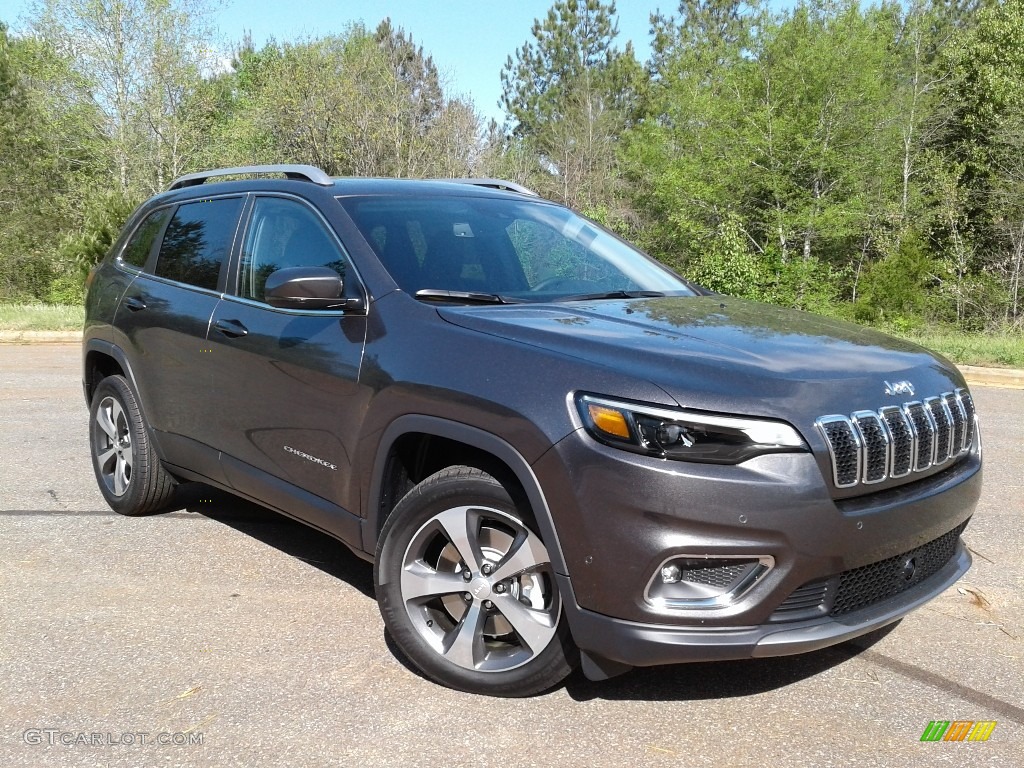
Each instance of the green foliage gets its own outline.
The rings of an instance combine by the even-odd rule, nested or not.
[[[46,300],[56,304],[73,304],[82,302],[84,282],[89,272],[110,250],[117,238],[125,222],[139,201],[128,198],[118,188],[87,199],[84,219],[80,229],[67,235],[58,248],[57,256],[51,268],[52,275]]]
[[[1018,26],[1022,2],[973,4],[918,0],[903,6],[868,7],[851,1],[808,0],[778,14],[737,0],[681,0],[676,18],[658,14],[651,19],[654,41],[644,118],[627,131],[618,149],[641,221],[639,239],[653,254],[691,276],[721,290],[875,322],[919,323],[934,317],[973,327],[1020,321],[1024,233],[1024,122],[984,116],[1008,103],[1017,115],[1024,113],[1015,94],[1023,89]],[[983,135],[990,162],[984,187],[975,182],[966,139]],[[992,127],[981,132],[971,128],[984,118]]]
[[[986,366],[1004,366],[1024,368],[1024,334],[1001,326],[985,332],[966,332],[952,325],[930,325],[926,327],[901,327],[897,325],[882,325],[884,330],[938,352],[958,364]]]
[[[846,268],[837,268],[813,256],[806,259],[792,259],[784,261],[773,251],[769,251],[765,271],[769,276],[767,284],[763,289],[764,300],[772,303],[828,315],[835,315],[842,284],[847,276]]]
[[[40,0],[28,35],[12,40],[0,25],[0,300],[80,301],[83,281],[90,267],[106,253],[133,206],[183,173],[205,167],[255,163],[308,162],[337,175],[416,176],[467,176],[477,148],[478,119],[470,103],[447,96],[433,60],[405,33],[385,21],[372,33],[357,24],[338,36],[291,44],[269,44],[259,51],[243,44],[231,73],[217,69],[203,0]]]
[[[919,237],[909,236],[902,240],[897,251],[873,263],[866,269],[861,280],[861,289],[856,305],[856,317],[863,321],[918,324],[927,311],[927,287],[935,280],[936,265],[927,250],[924,242]]]
[[[49,295],[50,285],[62,271],[57,252],[62,239],[81,224],[83,213],[82,186],[89,190],[93,179],[105,169],[96,154],[103,138],[99,130],[99,112],[80,79],[54,47],[46,41],[28,37],[12,39],[0,31],[0,72],[4,73],[3,97],[0,101],[0,298],[43,299]]]
[[[73,304],[14,303],[6,302],[0,303],[0,331],[81,331],[84,321],[84,307],[80,301]]]
[[[706,248],[692,260],[687,271],[690,278],[707,288],[731,295],[754,299],[762,299],[766,276],[762,273],[763,265],[752,253],[739,216],[728,212],[720,223],[717,231],[708,240]]]
[[[1024,51],[1020,44],[1024,30],[1024,0],[982,3],[978,12],[955,30],[943,52],[951,74],[943,94],[950,108],[940,151],[958,171],[950,188],[959,203],[955,218],[947,213],[944,227],[937,232],[938,245],[953,255],[947,260],[943,291],[955,308],[958,323],[979,327],[999,320],[1019,325],[1024,324],[1021,292],[1021,237],[1024,215],[1021,203],[1020,116],[1024,111]]]
[[[503,93],[501,101],[509,116],[511,137],[492,137],[491,168],[500,168],[502,153],[515,153],[514,163],[529,160],[518,179],[546,195],[581,210],[604,211],[605,220],[615,226],[628,216],[622,207],[615,141],[637,113],[647,80],[628,43],[623,52],[613,45],[618,32],[615,4],[591,0],[557,0],[542,20],[535,20],[531,30],[532,38],[508,58],[501,74]]]
[[[462,176],[468,173],[478,125],[471,104],[445,96],[434,62],[401,30],[395,30],[386,19],[373,34],[360,24],[349,27],[343,34],[299,43],[269,44],[261,51],[243,50],[237,58],[235,72],[218,85],[220,109],[209,121],[217,138],[211,164],[232,164],[300,162],[316,164],[332,175],[421,176]]]
[[[601,0],[555,0],[500,72],[507,122],[482,131],[471,102],[448,95],[431,55],[385,18],[375,29],[356,24],[319,38],[255,46],[243,39],[228,70],[219,64],[203,0],[40,0],[24,36],[14,36],[0,23],[0,300],[78,301],[86,271],[107,250],[134,202],[164,187],[175,176],[198,168],[266,162],[309,162],[337,175],[436,176],[491,175],[517,181],[577,208],[698,282],[719,291],[842,316],[914,334],[936,322],[969,329],[1024,329],[1024,50],[1024,0],[912,0],[871,5],[849,0],[802,0],[786,11],[759,0],[680,0],[673,14],[652,14],[652,58],[642,67],[629,44],[618,47],[615,3]],[[539,271],[556,271],[568,256],[554,249]]]

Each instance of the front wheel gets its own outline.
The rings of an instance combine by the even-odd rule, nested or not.
[[[399,502],[384,528],[378,548],[375,576],[379,604],[387,629],[402,652],[428,677],[446,686],[479,694],[512,697],[533,695],[559,684],[572,670],[578,655],[570,639],[547,549],[537,534],[527,524],[528,515],[516,507],[505,488],[490,475],[470,467],[450,467],[424,480]]]

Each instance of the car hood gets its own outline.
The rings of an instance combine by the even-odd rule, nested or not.
[[[441,307],[438,314],[450,323],[628,373],[658,385],[682,406],[726,412],[779,417],[804,426],[820,415],[878,408],[964,386],[953,364],[916,345],[859,326],[806,313],[732,298],[713,297],[679,297],[478,307]],[[915,397],[886,395],[886,383],[907,380],[915,387]],[[627,392],[606,392],[600,394],[629,397]],[[596,386],[581,380],[580,389]]]

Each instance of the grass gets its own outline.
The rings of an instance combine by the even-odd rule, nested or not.
[[[943,329],[904,332],[890,332],[942,354],[957,364],[996,367],[1024,368],[1024,334],[1014,334],[1002,332],[984,333],[966,333]]]
[[[947,329],[912,331],[897,331],[890,328],[885,330],[936,351],[958,364],[1024,368],[1024,334],[998,333],[965,333]],[[0,303],[0,331],[45,331],[81,330],[85,311],[81,305],[17,304]]]
[[[38,303],[34,304],[14,304],[0,303],[0,331],[81,331],[84,319],[84,307],[80,305],[54,305]]]

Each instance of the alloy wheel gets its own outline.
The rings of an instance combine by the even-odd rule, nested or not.
[[[400,589],[405,610],[415,630],[440,656],[465,669],[481,672],[498,672],[520,667],[539,655],[554,639],[562,609],[546,549],[538,537],[513,516],[492,508],[460,505],[432,516],[413,536],[403,556]]]
[[[94,431],[94,450],[100,475],[109,492],[119,497],[126,493],[131,482],[133,465],[133,451],[128,419],[122,406],[115,398],[108,396],[101,401],[96,411],[95,420],[99,429]]]

